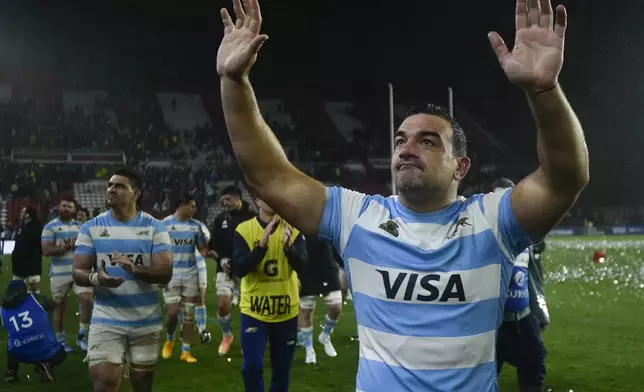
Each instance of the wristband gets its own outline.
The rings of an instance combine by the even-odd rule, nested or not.
[[[96,287],[101,285],[98,279],[98,273],[94,272],[88,275],[88,278],[91,285]]]

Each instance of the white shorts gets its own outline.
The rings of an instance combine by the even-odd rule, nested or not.
[[[41,279],[40,275],[32,275],[25,278],[26,277],[21,277],[14,275],[13,276],[13,280],[19,280],[23,281],[27,284],[36,284],[40,283],[40,279]]]
[[[217,295],[232,295],[235,287],[235,282],[230,275],[224,272],[217,272],[216,279],[216,287]]]
[[[181,302],[181,298],[196,297],[199,295],[199,278],[197,274],[192,274],[190,275],[174,276],[169,283],[164,289],[163,292],[164,302],[167,304],[175,304]]]
[[[158,357],[160,338],[160,331],[150,333],[148,328],[143,332],[134,328],[126,333],[118,333],[104,327],[91,324],[90,326],[88,340],[88,350],[86,359],[90,368],[101,363],[109,362],[113,364],[122,365],[126,363],[133,365],[139,365],[150,367],[156,364]]]
[[[325,306],[333,305],[342,304],[343,300],[341,290],[336,290],[338,291],[333,291],[324,296]],[[304,296],[300,298],[300,308],[303,309],[311,310],[315,308],[317,296]]]
[[[77,296],[81,294],[93,294],[93,287],[88,287],[78,286],[74,281],[72,275],[67,276],[55,276],[50,278],[50,287],[53,299],[56,301],[59,301],[66,297],[70,289],[73,289],[73,291]]]

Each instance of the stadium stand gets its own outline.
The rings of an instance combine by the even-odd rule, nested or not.
[[[0,203],[0,224],[2,227],[6,227],[7,225],[8,212],[7,211],[7,202],[3,199]]]
[[[199,204],[198,218],[210,223],[221,210],[217,203],[218,192],[229,183],[242,183],[243,178],[236,164],[224,125],[219,95],[214,91],[158,92],[148,88],[130,90],[119,87],[59,89],[53,87],[46,91],[33,91],[22,85],[0,84],[0,173],[0,194],[5,202],[0,221],[14,226],[21,208],[27,204],[38,207],[44,218],[55,216],[57,201],[64,194],[71,195],[92,212],[104,210],[105,184],[109,172],[125,165],[137,169],[146,181],[142,203],[145,210],[158,217],[167,215],[176,197],[183,192],[193,193]],[[369,193],[390,194],[389,143],[386,137],[388,124],[386,99],[350,95],[325,96],[317,91],[309,91],[307,86],[291,88],[267,87],[260,101],[260,110],[280,140],[288,157],[303,171],[328,184],[338,184]],[[498,174],[518,179],[532,168],[519,165],[507,147],[503,146],[464,108],[456,107],[457,117],[468,134],[473,167],[461,189],[464,195],[483,191]],[[610,207],[593,207],[595,224],[640,220],[644,212]],[[564,223],[585,224],[584,202],[566,218]],[[403,119],[408,107],[402,102],[395,105],[395,123]]]
[[[105,210],[106,195],[107,181],[93,180],[93,181],[82,183],[74,183],[73,187],[74,197],[79,204],[91,212],[96,210],[103,211]]]

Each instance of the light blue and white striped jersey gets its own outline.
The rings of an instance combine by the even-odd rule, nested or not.
[[[81,226],[80,222],[74,219],[67,222],[60,220],[60,218],[56,218],[45,225],[42,232],[41,241],[43,245],[47,242],[53,243],[56,246],[63,246],[73,244],[78,236]],[[74,252],[73,249],[60,256],[51,256],[50,277],[72,276],[72,264]]]
[[[171,239],[173,256],[173,277],[198,274],[197,261],[195,251],[200,246],[206,244],[203,233],[202,224],[198,221],[192,218],[187,219],[183,221],[177,219],[173,214],[163,219],[163,224],[165,225]]]
[[[530,244],[530,240],[520,228],[511,209],[508,190],[457,200],[439,212],[422,214],[414,213],[400,204],[397,197],[370,196],[337,187],[328,187],[326,204],[319,231],[320,236],[330,238],[344,260],[349,274],[360,339],[359,367],[356,384],[357,390],[368,392],[394,391],[489,392],[498,390],[495,359],[496,331],[503,319],[503,312],[513,261],[518,254]]]
[[[78,254],[96,256],[96,267],[100,268],[101,263],[105,260],[107,273],[112,276],[124,277],[125,282],[117,288],[96,287],[95,292],[95,303],[91,323],[123,332],[136,328],[140,329],[142,333],[159,331],[162,327],[161,309],[158,291],[155,286],[139,280],[111,261],[114,251],[127,255],[135,264],[147,267],[151,266],[152,255],[171,251],[170,238],[163,223],[146,213],[140,211],[130,222],[124,223],[114,219],[109,210],[82,225],[76,244]]]
[[[198,249],[195,249],[195,254],[198,271],[200,273],[208,272],[207,271],[206,259],[202,256]],[[204,223],[197,221],[200,223],[202,230],[205,243],[208,244],[211,237],[210,233],[208,229]]]

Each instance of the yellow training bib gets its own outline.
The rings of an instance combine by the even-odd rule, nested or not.
[[[292,319],[298,315],[299,307],[299,288],[297,274],[289,264],[284,250],[283,237],[286,222],[281,221],[278,227],[269,240],[265,257],[255,269],[242,278],[241,285],[241,290],[240,312],[264,322],[280,322]],[[262,237],[264,230],[258,219],[254,218],[239,224],[236,230],[243,238],[251,251],[256,247]],[[293,243],[300,232],[293,228],[292,238]]]

